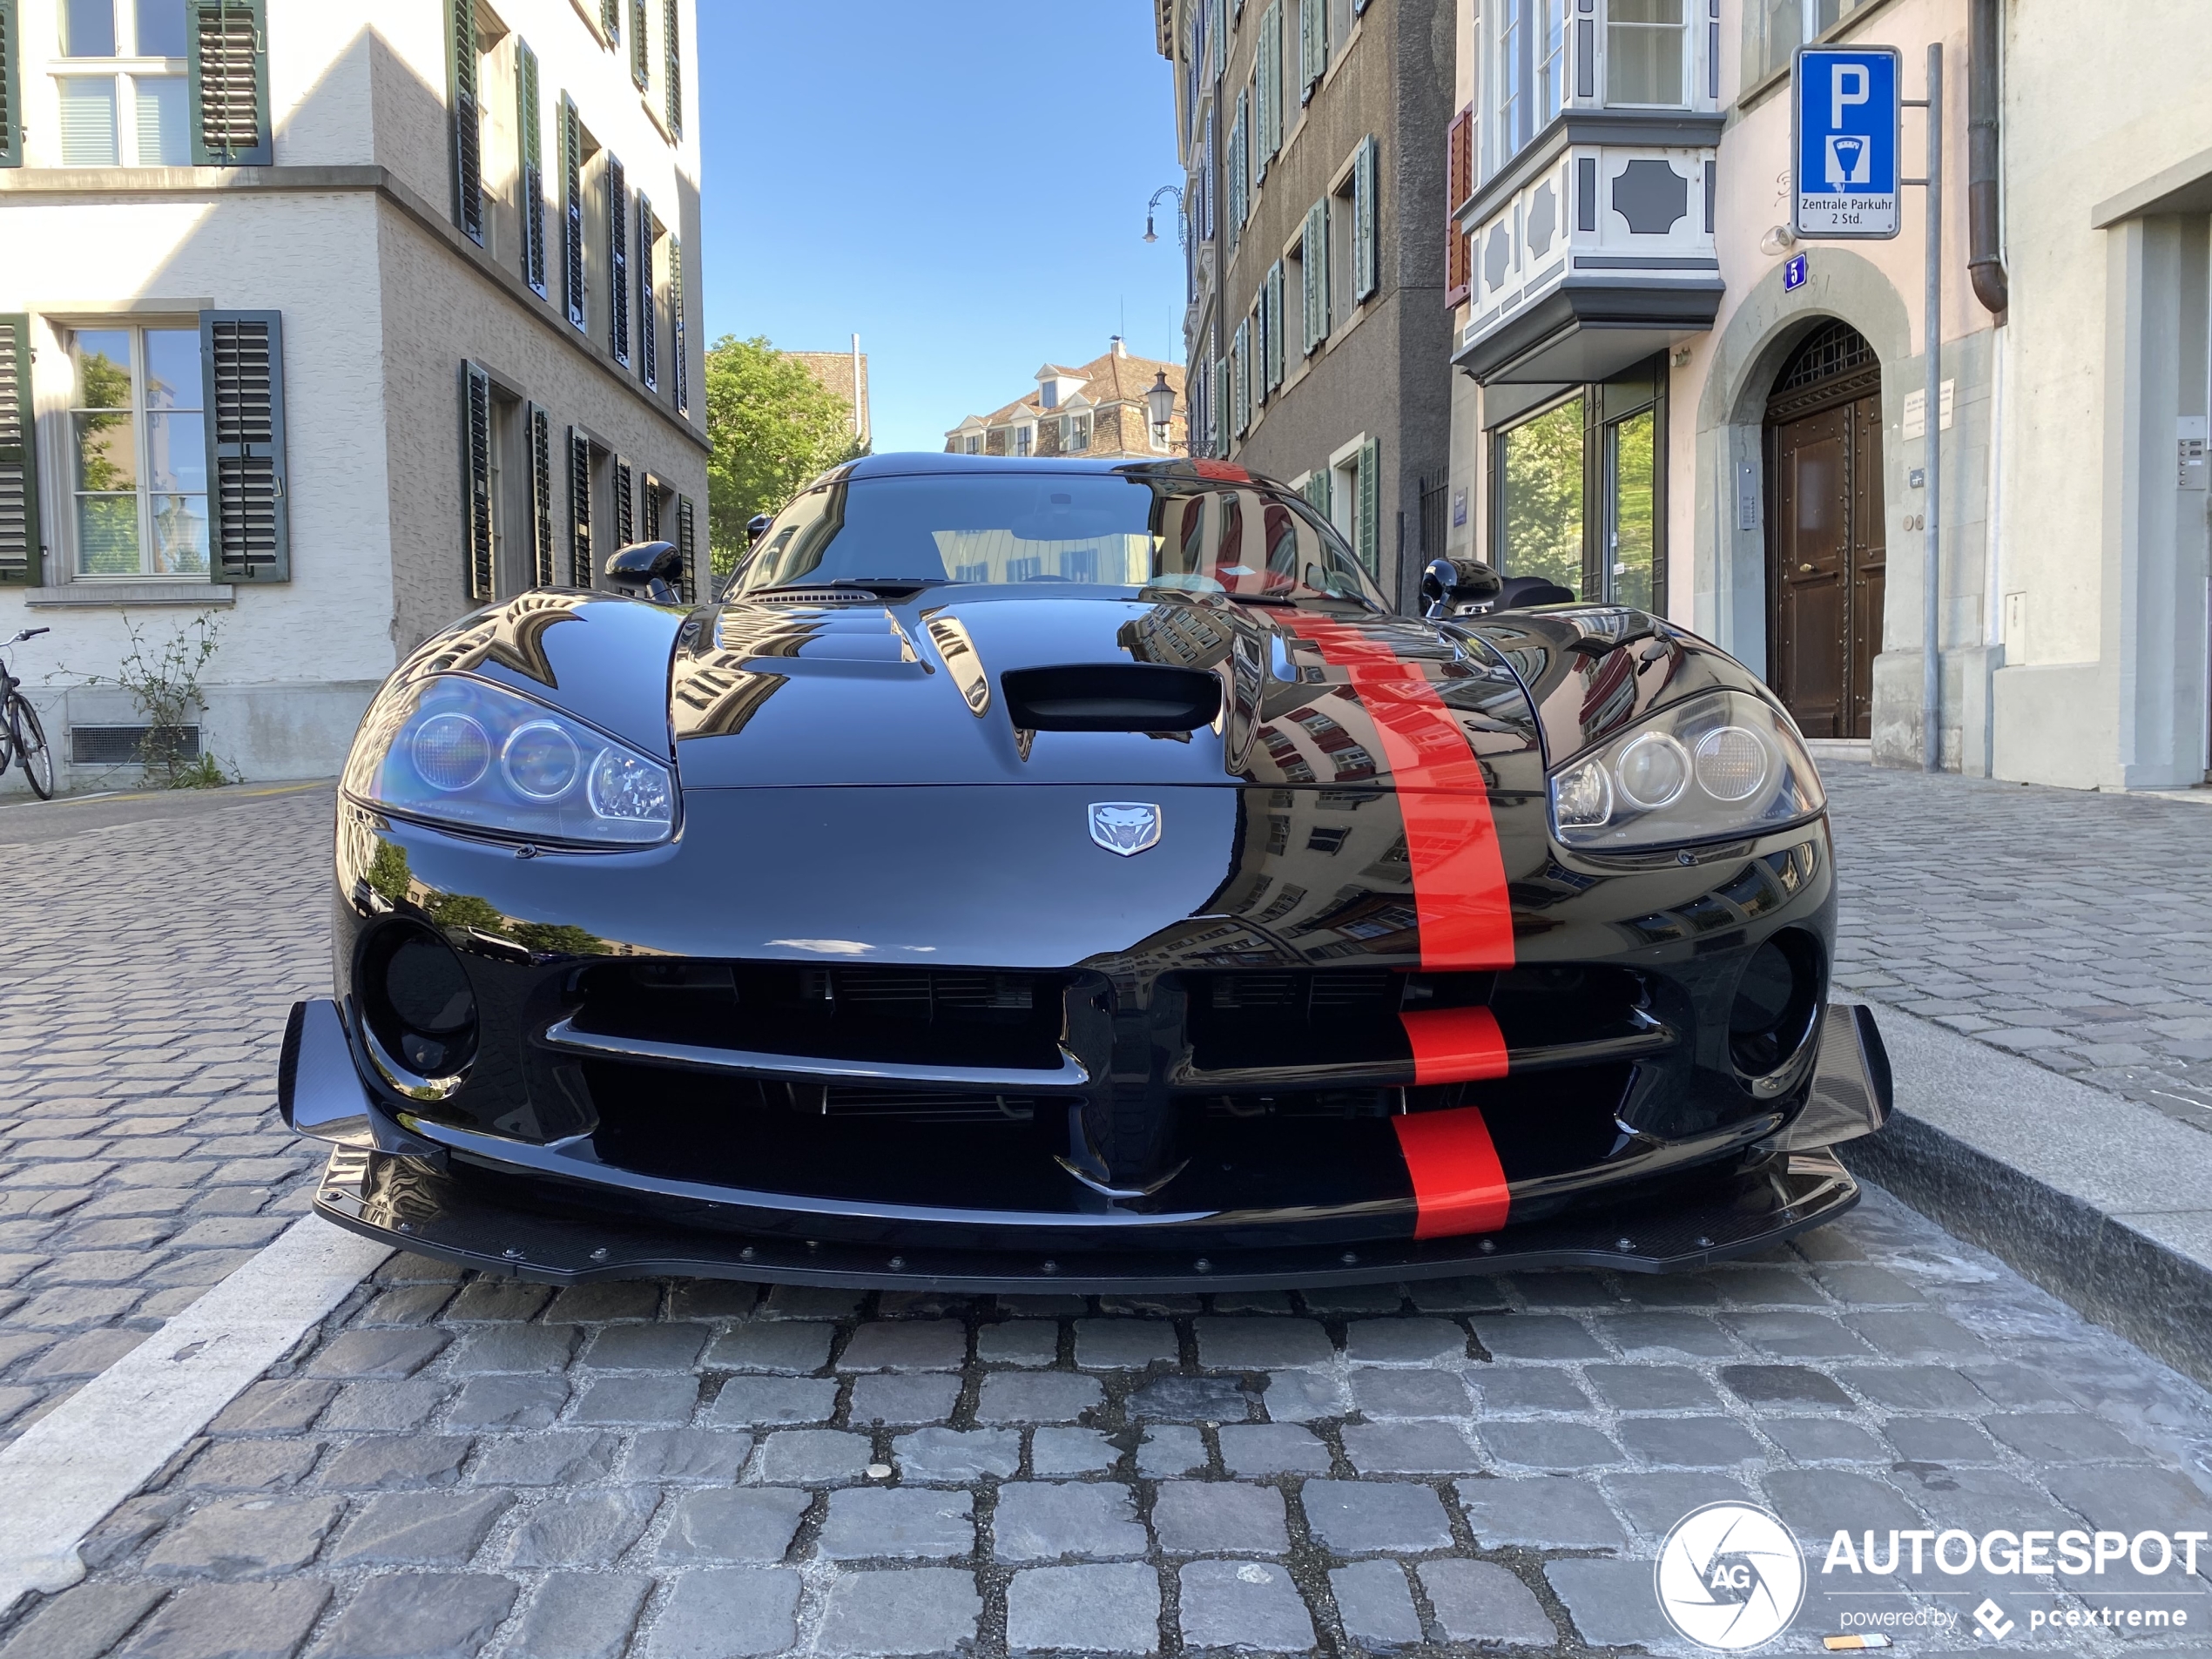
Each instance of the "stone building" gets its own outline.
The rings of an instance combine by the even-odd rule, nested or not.
[[[1186,454],[1186,414],[1184,405],[1184,375],[1181,366],[1130,355],[1121,337],[1114,336],[1108,353],[1076,368],[1047,363],[1037,371],[1035,390],[987,415],[971,415],[946,434],[946,452],[1019,455],[1124,455],[1156,458]],[[1163,374],[1176,395],[1175,414],[1164,433],[1152,427],[1145,394]]]
[[[1175,66],[1177,138],[1185,169],[1182,221],[1189,281],[1185,335],[1193,396],[1193,453],[1234,460],[1298,486],[1335,522],[1386,590],[1409,599],[1420,561],[1423,494],[1441,491],[1448,461],[1450,314],[1445,303],[1444,158],[1438,141],[1451,114],[1454,44],[1452,0],[1156,0],[1158,47]]]
[[[868,358],[860,348],[859,336],[854,335],[849,350],[843,352],[792,351],[782,354],[801,363],[819,383],[846,406],[851,415],[851,429],[855,443],[865,449],[872,442]]]
[[[112,674],[134,627],[153,645],[194,616],[216,619],[221,644],[206,675],[196,740],[250,779],[334,773],[367,697],[406,651],[478,604],[542,585],[590,582],[613,546],[658,535],[691,545],[705,509],[706,448],[698,311],[698,109],[691,0],[419,0],[397,9],[353,0],[10,0],[0,51],[0,637],[40,624],[54,630],[17,658],[66,770],[83,782],[133,752],[131,698],[84,678]]]

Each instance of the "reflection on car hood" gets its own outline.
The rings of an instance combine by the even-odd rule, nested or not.
[[[1454,772],[1429,778],[1449,787],[1533,788],[1534,776],[1499,777],[1496,764],[1537,752],[1535,713],[1509,665],[1477,635],[1349,610],[1235,604],[1219,597],[1153,590],[1129,598],[1004,594],[971,589],[927,590],[900,604],[735,603],[694,614],[678,644],[669,690],[679,769],[686,788],[774,785],[1077,783],[1112,786],[1247,783],[1375,788],[1394,785],[1391,740],[1376,725],[1406,725],[1408,704],[1436,711],[1466,734]],[[1023,731],[1011,718],[1001,680],[1012,670],[1136,661],[1218,674],[1222,711],[1211,725],[1182,732]]]

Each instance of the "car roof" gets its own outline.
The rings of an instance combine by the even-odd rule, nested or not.
[[[1029,457],[929,452],[894,452],[865,456],[841,465],[814,481],[809,488],[870,477],[927,475],[1039,474],[1118,475],[1137,478],[1154,477],[1251,484],[1283,492],[1288,487],[1233,463],[1180,458],[1150,458],[1066,456]]]

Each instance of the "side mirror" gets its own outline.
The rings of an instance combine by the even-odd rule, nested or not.
[[[1424,616],[1428,620],[1474,613],[1491,608],[1501,588],[1501,577],[1487,565],[1479,560],[1437,558],[1426,566],[1420,588]]]
[[[746,526],[748,549],[757,545],[773,523],[773,516],[763,513],[748,519]]]
[[[682,554],[674,543],[664,541],[634,543],[618,549],[608,557],[604,570],[607,577],[618,590],[636,596],[639,590],[652,603],[669,604],[680,604],[680,585],[684,573]]]

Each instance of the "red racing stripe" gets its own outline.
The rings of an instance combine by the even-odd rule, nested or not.
[[[1480,1109],[1470,1108],[1402,1115],[1392,1118],[1417,1199],[1414,1238],[1420,1239],[1497,1231],[1506,1226],[1510,1204],[1509,1190]]]
[[[1401,1012],[1399,1018],[1413,1052],[1415,1085],[1493,1079],[1507,1075],[1509,1056],[1498,1023],[1488,1007],[1476,1007]]]
[[[1482,769],[1460,728],[1419,668],[1342,624],[1309,616],[1283,618],[1290,629],[1318,648],[1325,662],[1347,671],[1351,684],[1372,719],[1394,785],[1407,837],[1422,968],[1438,971],[1507,968],[1514,962],[1512,917],[1501,853]]]

